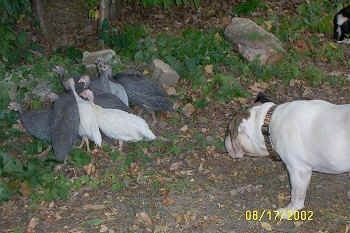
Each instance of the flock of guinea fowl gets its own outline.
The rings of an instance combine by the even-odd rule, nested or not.
[[[99,75],[93,80],[87,75],[66,78],[64,68],[57,66],[53,70],[58,73],[60,81],[66,92],[60,95],[52,94],[49,95],[52,105],[48,108],[23,112],[19,103],[11,102],[9,106],[11,110],[19,111],[21,123],[27,132],[37,138],[51,143],[51,145],[57,160],[66,162],[69,153],[76,143],[79,138],[81,138],[80,149],[85,143],[89,152],[89,141],[100,147],[103,140],[110,141],[119,140],[119,149],[122,150],[123,142],[132,142],[144,140],[148,141],[156,138],[156,137],[145,120],[139,116],[134,114],[132,109],[129,107],[129,103],[139,106],[142,110],[152,113],[153,123],[156,123],[155,111],[173,111],[172,104],[166,92],[159,83],[136,71],[121,72],[113,75],[111,66],[101,58],[98,58],[95,63]]]

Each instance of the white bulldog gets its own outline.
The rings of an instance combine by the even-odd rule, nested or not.
[[[277,106],[272,114],[271,120],[269,125],[272,148],[276,151],[288,169],[291,186],[291,202],[284,208],[279,211],[295,211],[303,208],[307,189],[311,177],[312,171],[316,171],[326,173],[337,174],[350,171],[350,104],[344,105],[337,105],[321,100],[303,100],[284,103]],[[275,104],[271,102],[267,102],[249,109],[249,116],[244,119],[233,119],[229,125],[225,140],[225,147],[231,157],[235,158],[239,158],[246,154],[252,156],[267,156],[269,155],[261,129],[266,115],[269,109]]]

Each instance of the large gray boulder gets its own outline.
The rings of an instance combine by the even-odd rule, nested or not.
[[[272,34],[268,32],[251,20],[247,18],[234,17],[231,22],[226,28],[224,32],[225,37],[233,44],[235,50],[239,52],[243,57],[249,61],[254,61],[252,60],[258,59],[261,64],[272,64],[277,62],[283,58],[285,51],[282,46],[281,42]]]

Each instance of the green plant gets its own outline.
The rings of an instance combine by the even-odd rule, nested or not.
[[[218,74],[213,77],[213,79],[209,80],[203,88],[203,95],[205,96],[209,96],[215,99],[221,101],[219,102],[229,101],[234,97],[246,97],[248,94],[246,90],[242,87],[238,80],[231,76],[222,74]]]
[[[264,1],[260,0],[246,0],[239,4],[240,5],[235,6],[234,10],[232,12],[233,15],[249,15],[255,11],[259,8],[264,7],[265,5]]]

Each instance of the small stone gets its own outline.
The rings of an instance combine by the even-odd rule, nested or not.
[[[347,193],[348,200],[350,200],[350,189]]]
[[[155,79],[160,81],[160,83],[171,86],[176,84],[178,81],[180,77],[175,70],[173,70],[170,66],[159,59],[154,59],[151,66],[153,73],[152,77]]]

